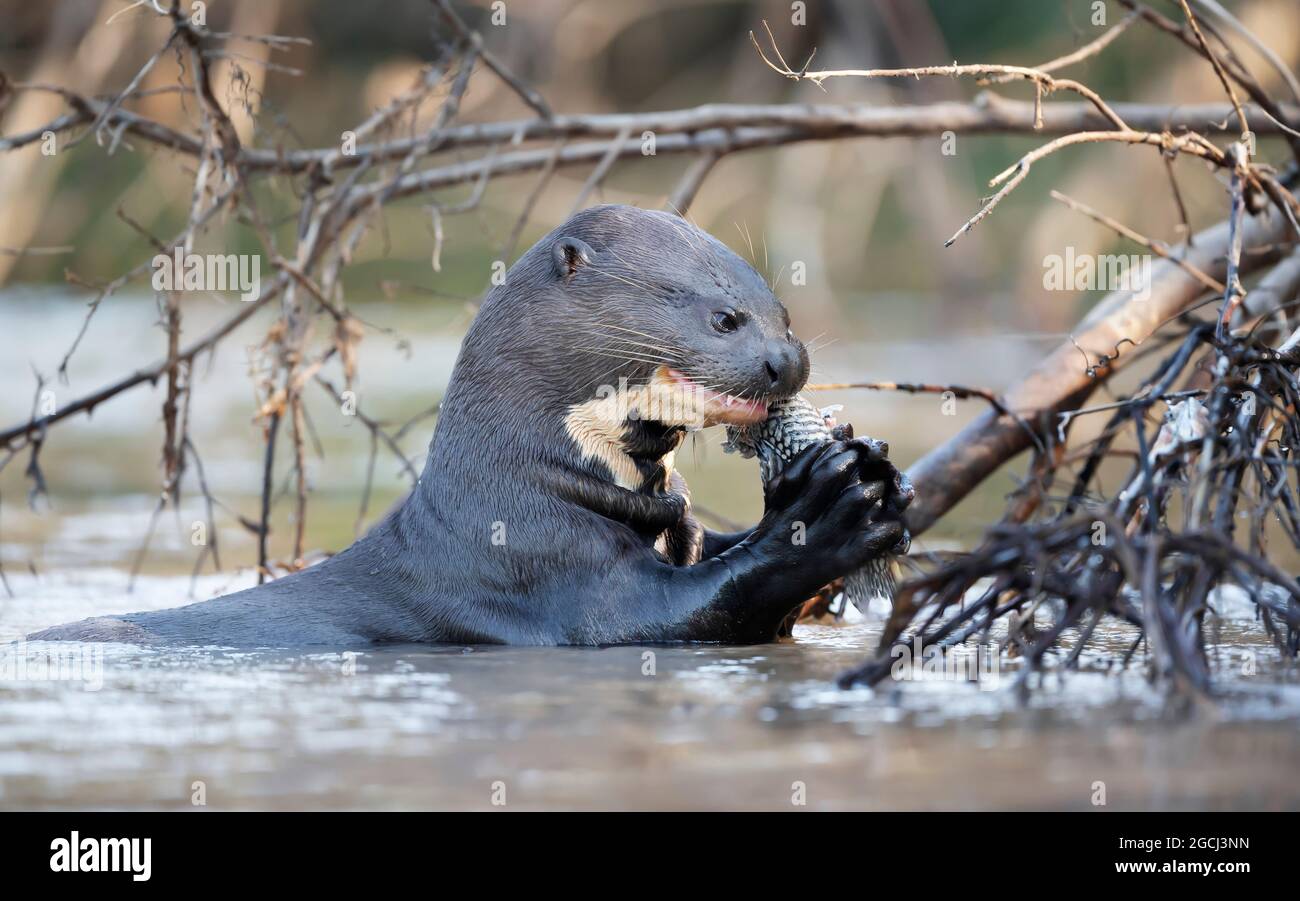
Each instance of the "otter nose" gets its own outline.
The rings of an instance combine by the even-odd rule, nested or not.
[[[766,357],[764,361],[764,368],[769,381],[769,391],[778,394],[786,394],[793,393],[798,389],[803,378],[803,370],[801,358],[796,348],[791,342],[783,340],[773,340],[768,343]]]
[[[779,382],[780,377],[778,369],[774,367],[773,363],[769,360],[764,363],[765,370],[772,386],[776,386]]]

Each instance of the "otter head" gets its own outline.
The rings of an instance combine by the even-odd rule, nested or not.
[[[548,335],[562,353],[556,363],[569,390],[564,400],[568,430],[589,457],[629,456],[638,463],[639,477],[622,457],[610,466],[621,485],[645,484],[643,461],[654,460],[671,469],[671,453],[687,430],[718,424],[745,424],[764,420],[770,402],[796,393],[808,379],[808,352],[791,331],[788,313],[755,269],[724,245],[676,215],[622,206],[601,206],[578,213],[530,251],[549,266],[553,286],[547,297]]]
[[[581,311],[570,319],[574,326],[567,364],[595,400],[618,401],[631,418],[671,427],[696,428],[720,423],[739,424],[764,420],[769,402],[796,393],[808,378],[808,355],[791,330],[788,312],[753,268],[720,242],[675,215],[622,206],[602,206],[577,214],[547,240],[559,291]]]

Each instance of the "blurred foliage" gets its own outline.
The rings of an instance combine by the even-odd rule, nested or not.
[[[967,300],[1007,294],[1017,297],[1004,316],[1057,327],[1074,316],[1073,308],[1040,309],[1046,300],[1033,290],[1042,253],[1024,234],[1058,219],[1088,242],[1117,243],[1090,224],[1048,207],[1050,185],[1099,188],[1094,204],[1161,237],[1173,237],[1172,202],[1145,203],[1133,181],[1162,176],[1154,154],[1115,177],[1112,148],[1084,149],[1052,158],[965,245],[942,251],[940,240],[977,207],[988,177],[1036,142],[1032,138],[961,137],[956,157],[942,157],[935,139],[861,141],[748,153],[726,159],[702,191],[693,213],[699,223],[748,254],[736,223],[765,245],[772,275],[793,258],[821,260],[803,294],[814,328],[877,292],[903,292],[962,321]],[[809,2],[805,27],[791,25],[790,3],[752,2],[561,0],[549,3],[507,3],[507,26],[493,27],[486,4],[460,6],[493,48],[565,113],[676,108],[711,102],[860,102],[900,104],[971,98],[979,87],[947,80],[828,83],[827,90],[784,81],[760,65],[747,33],[768,20],[792,60],[816,50],[819,67],[893,66],[976,61],[1034,64],[1068,51],[1099,35],[1088,0],[897,0]],[[268,70],[257,95],[257,143],[264,146],[327,146],[399,89],[437,52],[431,3],[411,0],[374,5],[340,1],[270,0],[257,5],[276,33],[309,37],[313,44],[272,56],[303,75]],[[59,157],[58,179],[47,196],[2,198],[6,208],[36,219],[30,244],[75,247],[71,254],[23,257],[8,275],[10,282],[59,281],[69,269],[88,282],[103,282],[149,252],[149,241],[118,217],[119,209],[154,235],[166,236],[183,221],[187,194],[166,173],[188,163],[146,146],[108,156],[88,137]],[[531,184],[526,175],[492,184],[481,210],[448,223],[442,273],[430,268],[431,230],[418,198],[390,209],[385,232],[372,234],[347,279],[351,303],[382,296],[460,303],[480,293]],[[106,25],[106,19],[126,3],[67,0],[54,4],[1,3],[0,71],[21,82],[61,57],[85,53],[96,29],[120,29],[121,52],[102,75],[101,93],[124,85],[165,35],[160,22],[135,10]],[[1100,56],[1071,71],[1112,99],[1219,100],[1208,66],[1202,72],[1168,39],[1138,25]],[[607,180],[604,199],[659,206],[688,162],[682,157],[625,162]],[[565,216],[586,171],[563,171],[544,193],[515,253]],[[522,116],[529,112],[482,71],[461,116],[465,121]],[[265,183],[259,201],[272,218],[292,216],[295,200],[288,182]],[[1193,210],[1217,216],[1221,195],[1211,180],[1187,177]],[[209,3],[209,23],[215,30],[240,29],[247,4]],[[236,222],[209,233],[214,248],[254,250],[251,234]],[[1292,58],[1297,44],[1294,4],[1284,26],[1269,30]],[[158,97],[149,101],[149,114],[184,125],[188,113]],[[1287,2],[1242,3],[1245,13],[1274,14]],[[161,64],[145,86],[162,88],[175,73]],[[1028,98],[1025,85],[1000,87],[1007,96]],[[1124,11],[1110,3],[1106,23],[1118,22]]]

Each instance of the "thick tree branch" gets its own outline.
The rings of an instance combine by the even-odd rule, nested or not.
[[[804,141],[860,137],[938,136],[946,131],[970,134],[1015,133],[1058,135],[1107,129],[1114,125],[1088,103],[1057,103],[1042,107],[1042,128],[1035,128],[1035,104],[983,93],[972,102],[883,107],[866,104],[711,104],[685,109],[626,114],[557,115],[549,119],[525,119],[467,124],[442,129],[436,145],[439,151],[519,142],[585,138],[614,139],[624,131],[637,137],[648,131],[659,137],[714,131],[752,130],[749,146],[773,146]],[[342,155],[334,148],[295,150],[242,147],[233,160],[243,171],[298,173],[328,161],[333,169],[398,160],[430,143],[428,134],[357,146],[355,154]],[[1219,103],[1177,105],[1115,103],[1110,106],[1135,131],[1203,129],[1234,114],[1231,104]],[[46,86],[25,86],[29,89],[56,90],[73,109],[41,128],[0,139],[0,152],[39,141],[44,130],[65,131],[93,122],[108,106],[102,101]],[[202,140],[118,107],[108,114],[106,125],[188,155],[198,155]],[[1257,118],[1257,135],[1281,135],[1282,129],[1249,104],[1245,112]],[[1300,121],[1300,108],[1284,107],[1287,118]],[[639,155],[639,140],[630,146]]]
[[[1153,264],[1149,296],[1144,298],[1129,291],[1117,291],[1107,296],[1081,321],[1070,341],[1064,342],[1001,395],[1006,407],[1047,434],[1057,413],[1078,408],[1100,384],[1125,366],[1135,355],[1121,352],[1127,344],[1141,344],[1161,326],[1205,294],[1205,287],[1171,260],[1160,260]],[[1031,445],[1030,438],[1014,417],[989,410],[907,470],[919,493],[906,518],[914,536],[926,530],[996,470]],[[1245,275],[1272,260],[1263,250],[1289,238],[1289,223],[1277,214],[1248,218],[1243,227],[1241,271]],[[1226,261],[1231,239],[1226,221],[1197,234],[1193,245],[1180,254],[1186,262],[1221,282],[1228,277]],[[1291,285],[1290,294],[1276,285],[1268,295],[1274,299],[1293,295],[1297,285]],[[1251,309],[1256,316],[1266,311]]]

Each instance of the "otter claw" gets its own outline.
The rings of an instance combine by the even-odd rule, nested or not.
[[[900,496],[906,503],[910,503],[915,497],[915,489],[910,479],[905,472],[899,471],[896,488],[896,494]]]
[[[887,442],[869,438],[857,439],[866,448],[866,457],[867,461],[874,463],[884,462],[888,460],[888,456],[889,446]]]
[[[895,546],[889,552],[890,555],[899,556],[905,555],[909,552],[911,539],[910,532],[904,529],[903,535]]]

